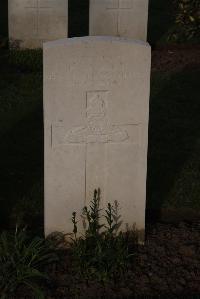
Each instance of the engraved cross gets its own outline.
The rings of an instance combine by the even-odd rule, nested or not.
[[[108,0],[107,9],[108,10],[116,11],[117,13],[117,34],[120,35],[120,17],[121,11],[128,10],[132,9],[132,0]]]
[[[40,22],[39,18],[39,14],[41,9],[51,9],[51,7],[42,5],[41,2],[41,0],[34,0],[34,4],[31,6],[32,5],[24,7],[27,9],[31,9],[35,11],[36,15],[36,35],[39,36],[39,24]]]

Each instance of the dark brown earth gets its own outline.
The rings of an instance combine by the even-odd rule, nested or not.
[[[71,256],[69,251],[60,252],[61,261],[58,265],[51,266],[48,270],[50,278],[49,284],[45,286],[45,298],[52,299],[58,298],[83,299],[92,299],[107,298],[111,299],[140,298],[164,298],[168,299],[181,298],[200,298],[192,296],[200,295],[200,221],[195,223],[181,223],[177,226],[169,224],[158,224],[147,227],[147,236],[145,245],[139,245],[134,251],[135,255],[126,273],[122,279],[116,283],[108,283],[104,285],[94,282],[81,281],[78,275],[72,269]],[[21,289],[19,294],[16,298],[24,298],[19,295],[25,293]],[[32,298],[27,292],[26,298]]]
[[[157,48],[152,51],[152,71],[160,71],[164,72],[169,71],[181,71],[182,69],[194,67],[192,68],[199,68],[200,66],[200,45],[190,46],[183,45],[181,46],[174,45],[174,46],[170,45],[172,46],[166,46],[162,48]]]
[[[142,298],[139,296],[155,296],[155,298],[192,298],[189,296],[200,294],[200,221],[192,224],[182,222],[178,226],[167,224],[159,224],[147,227],[147,238],[144,246],[140,245],[135,251],[135,256],[125,276],[115,284],[111,283],[104,285],[98,283],[81,281],[77,274],[71,272],[71,257],[69,251],[64,251],[61,255],[61,260],[58,266],[49,268],[49,274],[51,278],[50,282],[44,289],[48,299],[61,298],[78,298],[82,299],[91,298]]]
[[[196,293],[200,293],[200,222],[192,225],[190,224],[182,223],[177,226],[159,224],[149,229],[149,233],[147,233],[147,239],[146,244],[143,248],[139,248],[137,260],[136,264],[133,270],[134,274],[134,282],[137,294],[141,294],[141,290],[146,294],[160,295],[163,294],[176,295],[183,294],[181,295]]]

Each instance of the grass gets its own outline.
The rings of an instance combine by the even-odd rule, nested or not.
[[[43,127],[42,96],[42,78],[41,67],[31,66],[30,61],[30,55],[35,56],[35,61],[40,61],[41,53],[35,52],[22,52],[19,57],[15,53],[10,60],[7,50],[0,55],[1,64],[0,73],[0,136],[1,140],[0,153],[0,200],[1,204],[0,217],[0,227],[13,227],[16,222],[24,222],[38,229],[42,229],[43,225]],[[200,207],[200,189],[199,185],[200,177],[200,159],[199,155],[200,145],[200,136],[199,129],[200,125],[199,86],[200,71],[196,69],[190,69],[177,73],[152,73],[150,109],[149,144],[148,166],[147,199],[148,216],[155,212],[159,218],[161,209],[173,208],[177,210],[183,207],[190,208],[194,210]]]
[[[30,238],[25,229],[20,229],[16,228],[15,234],[12,233],[4,232],[0,234],[0,293],[1,299],[11,298],[21,286],[25,286],[35,294],[36,298],[41,299],[45,298],[41,286],[42,281],[48,280],[47,273],[43,272],[42,268],[48,264],[57,262],[58,258],[52,245],[43,239],[38,237]]]

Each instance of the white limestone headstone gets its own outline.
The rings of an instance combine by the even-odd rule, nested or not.
[[[10,45],[11,47],[30,48],[41,48],[44,41],[49,41],[64,38],[68,36],[68,0],[8,0],[9,9],[9,33]]]
[[[46,234],[56,231],[72,232],[71,215],[73,211],[81,212],[83,207],[91,201],[95,187],[101,189],[101,202],[104,207],[110,202],[117,200],[121,207],[120,213],[123,219],[122,229],[135,223],[137,228],[143,232],[145,225],[145,209],[147,158],[148,128],[150,69],[150,46],[144,42],[115,37],[82,37],[49,42],[44,44],[44,116],[45,138],[45,228]]]
[[[91,36],[101,35],[105,35],[125,37],[137,39],[146,41],[147,35],[148,9],[148,0],[90,0],[90,21],[89,30]]]

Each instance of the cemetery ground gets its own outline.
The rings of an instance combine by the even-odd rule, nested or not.
[[[200,294],[200,224],[199,219],[200,197],[200,135],[199,131],[200,125],[199,85],[200,71],[200,47],[168,47],[158,48],[153,51],[152,63],[149,138],[147,191],[147,219],[146,242],[145,246],[134,246],[134,256],[126,274],[116,283],[107,281],[103,284],[95,281],[85,281],[74,272],[70,251],[59,251],[59,262],[54,262],[45,268],[51,279],[41,285],[47,298],[99,298],[131,298],[135,295],[162,296],[173,298]],[[0,116],[1,124],[0,128],[1,142],[0,178],[1,186],[0,200],[1,206],[0,215],[1,229],[14,230],[16,223],[22,227],[27,226],[30,234],[42,236],[43,230],[43,137],[42,86],[42,51],[12,51],[2,50],[0,56],[1,67],[0,72]],[[18,288],[17,298],[31,298],[30,292],[23,288]]]

